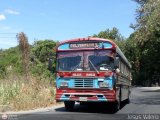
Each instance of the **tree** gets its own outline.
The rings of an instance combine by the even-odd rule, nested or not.
[[[22,58],[23,64],[25,75],[26,80],[29,80],[28,76],[29,78],[29,53],[30,49],[29,51],[29,45],[27,36],[22,32],[17,35],[17,36],[19,44],[19,48],[20,48],[22,54]]]
[[[160,52],[157,51],[160,49],[160,6],[160,0],[134,0],[139,4],[139,8],[137,10],[137,15],[136,20],[137,18],[137,23],[133,26],[131,26],[135,29],[134,41],[136,44],[140,54],[138,60],[139,58],[139,69],[140,67],[139,74],[139,79],[144,80],[145,80],[143,84],[150,84],[153,82],[152,79],[156,74],[160,73]]]
[[[43,78],[46,79],[50,79],[50,81],[51,83],[54,79],[54,75],[51,73],[55,73],[56,64],[55,62],[56,52],[55,50],[56,42],[52,40],[38,40],[37,42],[36,40],[32,46],[32,50],[31,48],[32,53],[31,55],[32,67],[33,65],[31,72],[32,70],[32,73],[40,77],[39,78],[41,81]]]
[[[120,34],[118,29],[114,27],[110,30],[111,29],[107,29],[98,33],[99,34],[94,34],[93,37],[97,37],[102,38],[110,39],[118,41],[120,41],[124,40],[124,37]]]
[[[55,59],[55,52],[56,54],[54,47],[55,49],[56,44],[57,43],[52,40],[38,40],[40,41],[35,41],[32,47],[32,52],[33,54],[37,59],[43,63],[46,63],[44,62],[48,61],[49,58]]]
[[[93,37],[97,37],[102,38],[109,39],[115,42],[116,42],[116,44],[120,47],[123,52],[125,52],[125,42],[126,42],[124,37],[120,34],[118,29],[114,27],[110,30],[110,29],[103,30],[105,31],[100,31],[98,34],[94,34]]]

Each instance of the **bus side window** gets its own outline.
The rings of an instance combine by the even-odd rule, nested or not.
[[[121,64],[122,73],[124,76],[124,65],[122,61]]]
[[[126,77],[126,65],[124,63],[124,73]]]
[[[121,67],[121,62],[119,62],[119,66],[120,72],[122,70]]]
[[[123,62],[121,62],[122,73],[124,74],[124,69]]]

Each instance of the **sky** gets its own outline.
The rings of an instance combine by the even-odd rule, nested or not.
[[[5,49],[16,46],[18,43],[16,38],[16,34],[20,32],[24,32],[27,36],[30,44],[34,44],[34,41],[39,40],[50,39],[58,41],[66,40],[70,39],[90,36],[94,34],[98,34],[99,32],[107,29],[111,29],[114,27],[118,28],[120,33],[127,38],[134,30],[129,27],[132,22],[134,25],[136,16],[135,12],[138,5],[132,0],[0,0],[0,48]]]

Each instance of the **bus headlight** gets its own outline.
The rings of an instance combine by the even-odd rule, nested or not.
[[[100,82],[99,85],[100,88],[105,88],[109,87],[109,83],[105,82]]]
[[[61,82],[60,85],[60,87],[68,87],[68,82]]]

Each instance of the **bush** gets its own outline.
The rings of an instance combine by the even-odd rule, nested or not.
[[[0,78],[4,78],[6,75],[6,70],[5,66],[1,65],[0,66]]]

